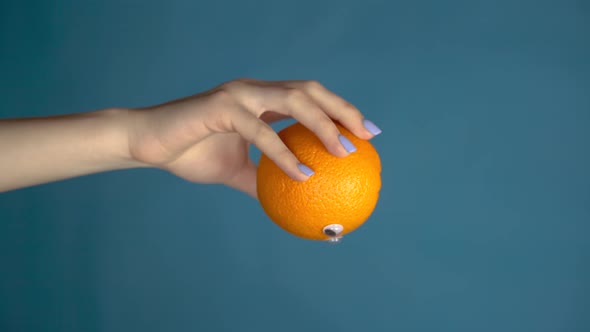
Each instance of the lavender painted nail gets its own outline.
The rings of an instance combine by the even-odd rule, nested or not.
[[[344,136],[343,135],[339,135],[339,140],[347,152],[351,153],[356,151],[356,148],[351,141]]]
[[[363,122],[364,127],[370,132],[374,135],[378,135],[382,133],[382,130],[376,125],[372,122],[366,119],[364,119]]]
[[[307,166],[303,164],[300,163],[296,166],[298,166],[299,170],[307,176],[311,176],[315,174],[315,173],[312,169]]]

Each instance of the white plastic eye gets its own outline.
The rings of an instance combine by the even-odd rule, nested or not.
[[[334,238],[341,234],[343,230],[343,226],[339,224],[331,224],[329,225],[324,227],[323,229],[323,233],[328,236]]]

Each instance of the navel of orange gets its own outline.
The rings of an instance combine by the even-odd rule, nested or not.
[[[342,231],[339,236],[352,232],[364,223],[373,212],[377,203],[381,186],[381,163],[378,153],[369,141],[358,138],[345,128],[337,124],[341,134],[345,136],[356,146],[358,150],[345,157],[337,157],[329,153],[316,135],[300,123],[296,123],[279,132],[279,137],[301,162],[314,170],[315,174],[306,181],[300,182],[291,179],[271,160],[263,154],[258,165],[257,180],[257,192],[261,206],[272,221],[289,233],[304,238],[314,240],[327,240],[332,237],[324,233],[324,228],[329,225],[337,224],[342,226]]]

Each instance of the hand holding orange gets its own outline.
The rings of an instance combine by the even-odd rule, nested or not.
[[[357,150],[345,157],[338,157],[328,152],[320,140],[315,134],[300,123],[296,123],[279,132],[279,137],[300,161],[315,173],[305,181],[295,181],[285,174],[273,161],[263,154],[258,165],[257,178],[257,191],[261,206],[272,221],[289,233],[309,240],[337,240],[344,235],[353,231],[363,224],[372,213],[377,203],[381,186],[381,163],[378,153],[369,141],[358,138],[338,123],[338,130]]]
[[[317,81],[308,80],[267,81],[243,78],[226,82],[205,92],[159,105],[129,112],[131,127],[128,131],[128,149],[133,159],[142,165],[162,168],[190,181],[200,183],[222,183],[257,198],[270,218],[288,232],[307,239],[320,240],[334,240],[356,229],[368,219],[376,205],[381,185],[380,174],[381,166],[378,154],[368,140],[382,131],[364,116],[356,107]],[[299,122],[277,134],[269,124],[288,118]],[[249,157],[248,150],[251,143],[263,153],[258,168]]]

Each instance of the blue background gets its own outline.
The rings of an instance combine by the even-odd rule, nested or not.
[[[586,1],[220,1],[11,1],[0,4],[0,117],[17,117],[61,114],[118,106],[144,106],[199,92],[236,77],[267,79],[317,79],[356,105],[385,132],[374,141],[384,163],[382,196],[371,220],[337,247],[289,236],[268,220],[257,203],[246,195],[221,186],[191,184],[158,170],[131,170],[99,174],[0,194],[0,331],[426,331],[589,331],[590,325],[590,3]]]

